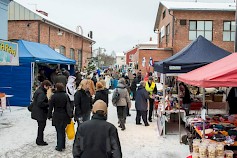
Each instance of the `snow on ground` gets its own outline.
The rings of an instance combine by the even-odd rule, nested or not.
[[[29,111],[24,107],[11,107],[11,113],[8,108],[4,111],[2,116],[0,116],[0,158],[72,158],[72,147],[73,141],[67,140],[66,149],[65,151],[61,152],[54,150],[56,143],[56,133],[55,129],[51,124],[52,122],[48,120],[45,130],[45,141],[50,144],[47,146],[38,146],[35,144],[35,140],[37,133],[37,122],[31,119]],[[116,108],[110,103],[109,108],[108,118],[108,122],[113,123],[118,129],[123,154],[123,158],[185,158],[189,153],[189,149],[187,145],[179,144],[179,135],[168,135],[164,138],[158,136],[158,134],[156,122],[156,118],[154,118],[152,123],[147,128],[143,125],[135,125],[135,116],[136,114],[134,106],[134,102],[132,102],[131,117],[127,117],[126,124],[126,130],[122,132],[118,126],[118,121],[116,112]],[[111,93],[110,95],[110,101],[111,99]],[[175,128],[176,126],[172,126]]]

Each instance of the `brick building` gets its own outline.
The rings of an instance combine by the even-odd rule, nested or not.
[[[133,57],[134,55],[137,51],[137,47],[133,48],[132,49],[127,51],[126,53],[125,51],[126,57],[126,65],[129,67],[133,68],[135,66],[135,62],[133,61]]]
[[[178,2],[164,1],[160,1],[157,14],[154,30],[158,35],[158,48],[171,48],[174,54],[178,52],[186,46],[200,35],[211,41],[216,45],[230,52],[234,52],[235,26],[235,10],[236,10],[234,2],[230,3],[220,3],[198,2]]]
[[[81,27],[77,27],[81,29],[81,34],[79,34],[79,31],[74,31],[51,19],[50,19],[44,11],[35,11],[28,8],[22,4],[13,1],[9,4],[8,27],[8,39],[22,39],[49,45],[52,48],[56,51],[64,55],[69,58],[73,59],[77,61],[77,65],[79,69],[85,66],[87,66],[88,60],[87,58],[91,58],[92,54],[92,46],[95,42],[90,38],[83,36],[83,31]]]
[[[136,45],[136,48],[135,48],[126,54],[126,58],[130,57],[128,53],[134,53],[131,60],[134,64],[134,68],[138,71],[140,69],[143,76],[145,75],[147,71],[152,71],[153,73],[153,67],[151,66],[149,66],[150,57],[152,58],[154,62],[163,60],[171,56],[172,56],[172,50],[169,48],[159,48],[157,47],[157,43],[156,41],[152,41],[151,37],[150,40],[151,41],[146,42]],[[143,60],[145,60],[145,65],[142,64]],[[135,51],[136,49],[136,53]]]

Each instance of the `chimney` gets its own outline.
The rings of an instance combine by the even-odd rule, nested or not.
[[[48,17],[48,13],[44,11],[40,10],[36,10],[37,12],[43,15]]]
[[[152,37],[151,36],[149,41],[152,41]]]

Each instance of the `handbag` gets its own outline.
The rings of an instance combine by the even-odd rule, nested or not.
[[[28,107],[27,107],[30,112],[32,112],[33,107],[34,103],[34,101],[32,101]]]
[[[71,120],[70,124],[67,125],[66,129],[66,133],[69,140],[73,140],[75,136],[75,134],[74,123],[72,119]]]

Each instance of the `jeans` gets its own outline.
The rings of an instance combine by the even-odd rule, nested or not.
[[[37,121],[38,125],[38,130],[36,142],[39,143],[45,142],[44,141],[44,131],[46,124],[46,120],[44,121]]]
[[[137,110],[136,119],[136,124],[142,123],[141,122],[141,116],[142,118],[142,119],[145,125],[148,125],[147,118],[147,111],[143,111]]]
[[[66,125],[60,124],[62,125],[57,125],[55,126],[57,134],[57,147],[59,150],[64,149],[65,149],[65,138],[66,138],[65,134],[66,136],[65,131]]]

